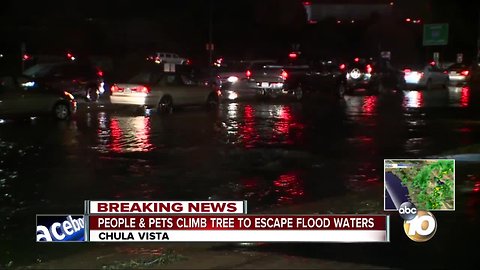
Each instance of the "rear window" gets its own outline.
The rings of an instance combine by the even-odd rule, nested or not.
[[[468,69],[468,66],[464,64],[454,64],[447,69],[452,70],[457,70],[464,69]]]
[[[23,72],[24,75],[30,77],[42,77],[47,76],[51,72],[53,68],[57,66],[58,65],[48,64],[39,64],[29,68]]]

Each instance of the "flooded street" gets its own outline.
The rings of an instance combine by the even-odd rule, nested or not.
[[[66,122],[57,122],[41,118],[29,120],[3,120],[0,126],[0,265],[25,265],[73,254],[91,247],[101,248],[90,243],[71,245],[34,243],[35,214],[71,213],[82,214],[84,200],[248,200],[249,213],[267,212],[280,208],[333,199],[338,203],[316,210],[321,213],[334,213],[351,209],[350,213],[366,211],[383,213],[383,158],[419,158],[437,155],[459,148],[479,143],[480,131],[479,89],[462,87],[431,91],[406,91],[399,95],[370,96],[359,93],[346,97],[338,104],[311,100],[304,104],[278,101],[225,103],[214,113],[195,108],[180,110],[169,116],[160,116],[151,112],[140,113],[107,105],[81,105],[75,118]],[[424,260],[432,260],[435,265],[456,261],[452,258],[440,259],[436,256],[456,256],[451,252],[459,252],[459,260],[469,260],[472,251],[453,245],[477,236],[471,234],[479,224],[480,170],[478,163],[457,163],[456,194],[456,212],[435,213],[440,227],[433,241],[418,246],[404,236],[399,217],[392,212],[392,243],[388,245],[295,244],[283,245],[269,245],[260,249],[292,255],[340,261],[399,267],[407,265],[408,259],[399,259],[395,255],[405,254],[412,257],[425,255]],[[361,209],[345,199],[343,207],[338,201],[353,194],[360,195],[370,201],[370,210]],[[367,253],[376,253],[365,262]]]

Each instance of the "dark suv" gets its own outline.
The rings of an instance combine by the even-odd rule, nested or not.
[[[72,94],[76,98],[85,99],[89,101],[96,101],[105,91],[103,77],[103,72],[97,68],[89,64],[79,63],[45,63],[35,65],[24,71],[24,75],[33,79],[36,83],[51,88],[67,91]]]
[[[362,88],[365,89],[370,89],[370,83],[372,78],[373,72],[373,63],[368,60],[359,58],[355,58],[353,62],[346,64],[348,65],[343,66],[346,70],[346,74],[347,88],[349,91]]]

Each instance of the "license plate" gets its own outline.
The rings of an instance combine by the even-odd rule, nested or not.
[[[265,88],[269,87],[269,83],[267,82],[262,82],[261,85],[262,88]]]
[[[125,94],[131,94],[131,89],[130,88],[126,88],[124,91]]]
[[[451,71],[450,74],[453,75],[457,75],[457,72],[453,71]]]

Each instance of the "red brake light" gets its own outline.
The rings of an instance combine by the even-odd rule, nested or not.
[[[285,80],[286,80],[288,76],[288,73],[284,70],[283,72],[282,70],[281,77]]]
[[[294,59],[297,58],[297,54],[295,53],[290,53],[289,55],[289,59],[290,58]]]
[[[359,62],[359,58],[358,57],[354,59],[355,62]]]
[[[252,73],[250,70],[247,70],[246,73],[246,77],[249,78],[251,77]]]
[[[469,71],[467,70],[465,70],[461,72],[461,75],[466,76],[470,75],[469,74]]]
[[[141,86],[137,89],[139,89],[139,92],[147,94],[150,93],[150,88],[145,86]]]
[[[431,67],[432,66],[435,66],[437,64],[435,63],[437,62],[434,61],[430,62]]]
[[[99,70],[98,69],[97,74],[98,76],[103,77],[103,71]]]
[[[344,64],[342,64],[338,67],[342,70],[346,68],[346,65]]]
[[[411,69],[404,69],[404,73],[410,73],[411,71]]]
[[[111,89],[112,94],[114,92],[118,92],[119,90],[118,86],[117,85],[113,85],[112,84]]]
[[[366,67],[367,71],[367,73],[371,73],[373,70],[372,66],[368,64]]]

